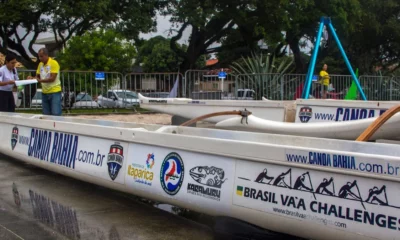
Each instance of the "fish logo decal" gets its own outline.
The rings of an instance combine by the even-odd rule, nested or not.
[[[12,130],[11,143],[12,150],[14,150],[18,141],[18,139],[19,129],[16,127],[15,126]]]
[[[192,168],[190,171],[190,175],[192,179],[201,184],[204,185],[217,188],[221,188],[222,184],[228,179],[224,179],[225,174],[223,169],[212,166],[211,167],[205,166],[199,166]]]
[[[184,177],[184,166],[183,161],[181,157],[178,153],[172,152],[167,155],[164,160],[161,166],[160,175],[160,182],[163,189],[167,194],[172,195],[176,195],[179,191],[181,187]]]
[[[117,178],[119,172],[122,167],[124,158],[123,153],[123,148],[120,144],[116,143],[112,145],[111,145],[107,160],[108,172],[111,179],[114,180]]]
[[[312,117],[312,108],[308,107],[302,107],[299,112],[299,118],[302,123],[306,123],[309,122],[309,121]]]

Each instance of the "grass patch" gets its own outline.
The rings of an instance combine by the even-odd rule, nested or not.
[[[149,112],[148,110],[140,108],[136,108],[136,112],[135,111],[134,109],[128,109],[118,108],[114,109],[110,108],[77,108],[75,109],[71,109],[69,110],[63,109],[63,115],[68,115],[73,114],[71,115],[78,114],[114,114],[121,113],[126,114],[133,113],[144,113]],[[18,109],[17,107],[16,112],[20,113],[37,114],[42,114],[42,110],[40,108],[24,109]]]

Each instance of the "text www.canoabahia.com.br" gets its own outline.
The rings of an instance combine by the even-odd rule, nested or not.
[[[273,211],[279,213],[284,214],[289,216],[293,216],[301,219],[305,219],[313,221],[319,222],[325,225],[331,225],[342,228],[347,228],[347,225],[344,223],[336,221],[332,221],[327,219],[314,216],[308,214],[300,213],[296,211],[291,211],[286,209],[274,208],[273,207]]]
[[[364,172],[383,174],[390,175],[396,175],[396,176],[400,174],[400,168],[398,167],[393,166],[389,163],[388,162],[385,166],[381,164],[373,164],[361,162],[361,163],[357,164],[357,162],[354,170],[358,170]],[[308,156],[302,155],[290,154],[286,154],[286,160],[290,162],[302,163],[309,164],[318,165],[318,162],[310,163]],[[344,167],[340,167],[338,168],[342,168]]]

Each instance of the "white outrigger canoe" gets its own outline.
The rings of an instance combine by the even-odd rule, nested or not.
[[[182,117],[189,119],[193,119],[197,117],[216,112],[242,110],[246,109],[261,118],[276,121],[285,121],[285,106],[293,104],[293,101],[261,101],[239,100],[195,100],[188,98],[151,98],[143,96],[139,92],[140,105],[142,108],[154,111]],[[229,118],[229,116],[218,116],[207,119],[207,121],[215,123]]]
[[[399,239],[400,220],[400,146],[395,144],[349,141],[280,135],[173,126],[162,126],[24,114],[0,113],[0,149],[2,153],[36,166],[84,181],[154,200],[182,207],[214,216],[227,216],[242,220],[270,230],[313,239]]]
[[[217,112],[237,110],[238,111],[247,109],[255,116],[262,119],[281,122],[288,121],[305,123],[322,122],[340,122],[365,119],[377,117],[390,108],[400,103],[399,101],[350,101],[344,100],[298,99],[295,101],[289,101],[269,100],[265,98],[257,101],[241,100],[195,100],[187,98],[150,98],[139,95],[141,103],[141,107],[146,109],[178,116],[190,119]],[[230,118],[229,116],[219,116],[206,120],[215,123]],[[287,111],[295,108],[295,119],[291,119],[289,112]]]

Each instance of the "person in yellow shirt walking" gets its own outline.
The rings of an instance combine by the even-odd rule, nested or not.
[[[326,99],[327,97],[327,93],[330,81],[330,78],[328,73],[327,70],[328,67],[326,63],[325,65],[324,63],[323,68],[320,72],[320,76],[319,83],[321,84],[322,90],[322,99]]]
[[[57,61],[50,57],[46,48],[41,48],[38,53],[38,55],[40,62],[36,73],[36,77],[28,77],[28,79],[35,79],[41,84],[42,88],[42,113],[45,115],[50,115],[61,116],[62,112],[61,99],[62,99],[61,90],[62,92],[60,77],[60,67]]]

